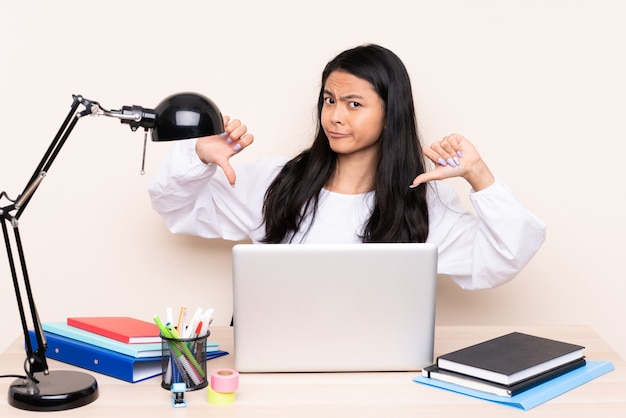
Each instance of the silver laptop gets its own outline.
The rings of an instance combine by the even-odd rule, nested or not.
[[[367,244],[302,245],[272,244],[240,244],[233,247],[234,341],[235,368],[241,372],[332,372],[355,371],[401,371],[418,370],[433,363],[433,357],[437,264],[437,248],[430,244]]]

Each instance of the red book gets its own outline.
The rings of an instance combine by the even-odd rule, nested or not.
[[[156,343],[161,342],[160,331],[156,324],[154,323],[130,317],[71,317],[67,319],[67,324],[87,331],[129,344],[148,343]]]

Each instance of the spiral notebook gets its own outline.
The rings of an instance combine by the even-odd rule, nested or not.
[[[234,345],[235,368],[241,372],[397,371],[419,370],[433,363],[437,257],[437,248],[430,244],[373,244],[306,245],[266,244],[238,244],[233,249]]]

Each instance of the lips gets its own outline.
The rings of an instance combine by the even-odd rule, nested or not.
[[[328,137],[334,139],[341,139],[349,136],[349,134],[342,133],[330,131],[327,134]]]

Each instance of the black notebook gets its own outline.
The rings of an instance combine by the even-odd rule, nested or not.
[[[584,347],[582,346],[521,333],[515,332],[455,351],[438,357],[436,364],[441,369],[448,370],[489,381],[506,385],[511,385],[540,374],[557,367],[584,357],[583,353]]]
[[[583,366],[587,363],[583,357],[579,359],[571,362],[511,385],[506,385],[492,382],[450,371],[441,369],[434,365],[427,367],[422,370],[422,376],[447,382],[500,396],[511,397],[578,368]]]

